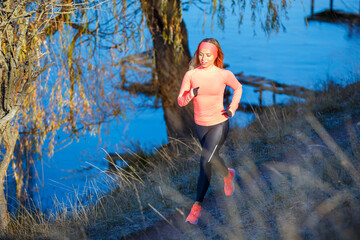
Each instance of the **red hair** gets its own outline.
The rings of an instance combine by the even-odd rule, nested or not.
[[[194,67],[196,67],[200,65],[199,56],[199,48],[202,42],[208,42],[213,44],[217,47],[218,51],[217,56],[214,62],[214,65],[220,68],[223,68],[223,63],[224,55],[220,46],[220,45],[216,39],[212,38],[208,38],[204,39],[200,42],[194,55],[195,61]]]

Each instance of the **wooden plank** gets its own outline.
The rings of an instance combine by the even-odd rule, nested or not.
[[[314,14],[314,0],[311,0],[311,16],[315,15]]]

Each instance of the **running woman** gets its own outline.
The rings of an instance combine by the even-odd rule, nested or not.
[[[223,144],[227,136],[229,128],[229,118],[233,117],[238,107],[242,93],[242,86],[231,71],[223,69],[223,53],[217,40],[212,38],[207,38],[200,42],[196,51],[192,62],[193,68],[185,74],[178,97],[178,104],[182,107],[186,105],[193,99],[194,109],[195,131],[202,147],[202,151],[200,159],[200,172],[197,187],[197,196],[190,213],[185,221],[197,225],[201,210],[201,204],[208,189],[210,182],[212,165],[224,178],[224,190],[226,196],[231,196],[234,191],[234,182],[235,170],[226,167],[224,160],[219,155],[219,151]],[[234,90],[231,103],[225,110],[223,104],[223,98],[226,85],[229,86]]]

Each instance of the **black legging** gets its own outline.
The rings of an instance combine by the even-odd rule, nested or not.
[[[202,202],[209,186],[211,177],[211,164],[215,167],[216,171],[219,171],[222,176],[226,177],[228,174],[228,170],[225,164],[223,159],[219,155],[219,151],[223,144],[227,136],[229,129],[229,122],[227,119],[226,121],[212,126],[202,126],[195,124],[195,128],[197,136],[201,144],[202,150],[200,161],[200,175],[198,179],[197,194],[196,201]]]

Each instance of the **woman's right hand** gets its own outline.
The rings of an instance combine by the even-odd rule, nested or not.
[[[195,88],[192,88],[193,94],[195,98],[197,96],[199,87]]]

